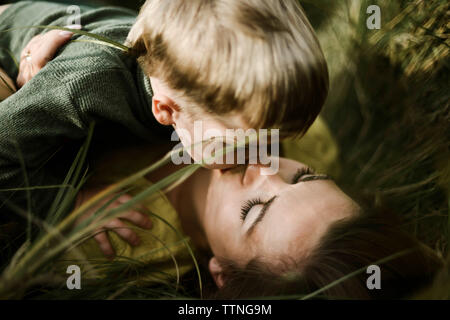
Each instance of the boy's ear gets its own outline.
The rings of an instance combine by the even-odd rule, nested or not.
[[[224,271],[217,258],[216,257],[212,257],[209,262],[209,270],[218,288],[222,288],[225,282]]]
[[[164,125],[171,125],[175,124],[174,117],[175,112],[179,111],[179,107],[177,105],[173,100],[166,96],[163,95],[153,96],[152,110],[153,114],[158,122]]]

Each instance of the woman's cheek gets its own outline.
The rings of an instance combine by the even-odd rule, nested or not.
[[[213,219],[217,232],[224,232],[225,234],[229,234],[235,231],[236,227],[236,223],[239,218],[236,214],[237,210],[235,207],[236,201],[226,201],[225,199],[217,202],[217,205],[214,205],[214,215]]]

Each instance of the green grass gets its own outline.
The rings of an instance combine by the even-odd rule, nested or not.
[[[405,220],[405,228],[445,259],[448,255],[450,234],[449,203],[450,184],[449,165],[450,154],[449,71],[449,35],[448,28],[449,6],[447,1],[433,0],[429,1],[344,1],[342,6],[326,24],[322,23],[319,36],[330,65],[331,89],[323,114],[337,138],[341,149],[342,175],[338,183],[351,194],[374,205],[385,205],[400,214]],[[368,30],[365,26],[365,8],[370,4],[377,4],[381,7],[382,25],[381,30]],[[440,297],[449,298],[450,286],[448,271],[443,271],[447,276],[446,280],[441,279]],[[316,1],[319,5],[327,1]]]
[[[314,0],[303,0],[303,4],[315,27],[329,64],[331,89],[323,114],[340,144],[342,171],[338,184],[355,197],[376,205],[383,204],[394,210],[404,218],[406,229],[444,258],[448,257],[450,233],[449,201],[450,183],[449,94],[449,42],[447,29],[449,5],[443,0],[418,1]],[[71,217],[66,217],[71,204],[88,177],[83,164],[89,144],[89,139],[76,158],[52,206],[51,213],[46,221],[29,221],[41,225],[41,233],[35,238],[29,238],[2,272],[0,279],[0,297],[40,299],[83,298],[103,299],[200,297],[203,279],[207,278],[200,265],[189,277],[191,281],[176,280],[156,286],[147,286],[143,283],[137,283],[132,275],[139,274],[143,267],[138,261],[94,265],[92,269],[108,267],[109,276],[99,281],[88,282],[81,292],[65,290],[65,279],[59,279],[52,269],[52,264],[64,250],[90,236],[101,222],[118,214],[149,195],[174,183],[190,172],[177,172],[140,194],[129,203],[115,210],[102,210],[82,227],[68,231],[75,218],[106,196],[125,189],[140,177],[164,164],[168,157],[118,183],[84,205]],[[415,297],[420,298],[448,298],[450,289],[449,269],[443,269],[432,286]],[[382,16],[382,28],[378,30],[367,30],[365,8],[371,4],[380,4]],[[108,40],[106,44],[122,50],[126,49]],[[93,41],[97,44],[105,40],[94,36]],[[57,238],[57,245],[47,248]],[[319,291],[303,298],[314,297]],[[30,217],[29,212],[21,212],[26,216]]]

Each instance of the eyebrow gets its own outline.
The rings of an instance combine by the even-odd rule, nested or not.
[[[246,236],[249,236],[252,232],[257,224],[262,221],[262,220],[266,214],[269,208],[272,204],[274,200],[279,196],[275,195],[265,203],[264,204],[258,216],[251,225],[246,232]],[[299,180],[296,184],[302,182],[307,182],[319,180],[333,180],[330,176],[323,174],[318,174],[314,175],[308,175],[308,176],[304,178]]]

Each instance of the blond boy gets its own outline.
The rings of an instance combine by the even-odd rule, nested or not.
[[[282,135],[301,135],[308,129],[322,108],[328,89],[328,77],[326,64],[318,42],[310,25],[296,0],[275,1],[271,0],[152,0],[145,3],[136,20],[133,12],[125,9],[81,7],[80,21],[84,30],[102,35],[132,46],[131,55],[109,47],[87,42],[70,42],[32,79],[0,105],[0,189],[17,188],[27,184],[36,186],[61,184],[73,158],[74,150],[86,135],[91,120],[97,121],[96,136],[100,146],[112,140],[142,139],[151,144],[166,141],[170,135],[169,127],[193,134],[193,122],[202,120],[204,131],[213,128],[224,134],[227,128],[279,128]],[[8,7],[0,16],[0,30],[30,25],[67,25],[68,14],[64,5],[41,2],[19,2]],[[0,200],[6,200],[14,206],[26,208],[27,199],[31,197],[30,209],[39,216],[45,216],[55,196],[56,189],[36,189],[29,192],[0,192]],[[12,52],[15,56],[33,61],[33,52],[20,53],[32,37],[44,31],[40,29],[16,29],[0,36],[0,46]],[[0,54],[0,64],[11,77],[17,77],[17,69],[4,49]],[[180,134],[180,138],[185,145],[196,142]],[[56,159],[48,161],[49,156],[61,148]],[[91,40],[84,36],[73,36],[77,40]]]

